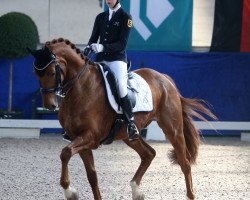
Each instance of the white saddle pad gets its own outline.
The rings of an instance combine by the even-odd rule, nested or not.
[[[134,108],[133,107],[133,112],[148,111],[152,111],[153,109],[153,102],[152,93],[149,86],[145,80],[139,75],[133,72],[131,72],[132,74],[132,79],[130,79],[131,88],[133,88],[138,92],[135,92],[136,104]],[[104,78],[105,82],[106,89],[110,105],[118,114],[123,114],[122,109],[119,110],[119,107],[111,91],[109,83],[107,80],[106,76],[108,72],[104,72],[103,67],[100,65],[99,65]]]

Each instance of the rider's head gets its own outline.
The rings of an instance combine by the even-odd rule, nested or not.
[[[114,9],[118,4],[119,2],[120,4],[120,0],[106,0],[106,2],[109,8]]]

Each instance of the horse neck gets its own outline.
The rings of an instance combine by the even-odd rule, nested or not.
[[[80,54],[77,54],[74,49],[69,48],[69,46],[62,44],[64,45],[59,46],[59,43],[57,47],[55,44],[55,48],[54,50],[60,58],[65,60],[66,65],[66,69],[64,71],[65,77],[64,81],[66,85],[67,82],[73,81],[71,82],[75,85],[74,86],[71,91],[70,90],[72,96],[86,95],[88,93],[90,95],[94,94],[98,89],[98,91],[102,91],[103,85],[100,71],[99,70],[96,65],[91,62],[89,63],[87,59],[83,59]]]
[[[66,96],[61,103],[62,108],[67,108],[68,112],[70,112],[75,109],[75,105],[79,107],[77,111],[76,110],[73,112],[84,112],[86,116],[87,114],[93,112],[93,110],[100,110],[99,106],[101,106],[101,108],[105,107],[104,102],[105,104],[105,93],[103,83],[101,76],[101,74],[98,70],[96,66],[92,65],[89,65],[87,69],[81,76],[74,84],[72,88]],[[102,110],[99,112],[103,112]],[[98,109],[97,107],[98,104]]]
[[[85,67],[87,67],[86,71],[82,75],[81,80],[80,78],[80,83],[81,85],[85,85],[85,89],[86,87],[94,91],[96,89],[101,85],[102,87],[102,83],[101,74],[96,65],[92,64],[89,64]]]
[[[62,43],[56,43],[51,45],[51,50],[52,50],[54,54],[56,54],[59,63],[64,63],[64,65],[62,66],[65,76],[66,74],[65,80],[70,79],[80,71],[85,62],[86,61],[82,59],[80,55],[76,53],[75,49],[73,49],[68,45],[64,43],[60,42]]]
[[[71,84],[77,80],[75,79],[79,79],[83,77],[81,76],[86,73],[87,69],[86,59],[82,59],[82,57],[71,50],[67,50],[66,48],[59,52],[58,51],[59,63],[61,59],[61,61],[66,65],[62,65],[63,72],[64,76],[64,81],[63,79],[64,84],[67,84],[68,82]]]
[[[76,76],[76,75],[80,73],[80,72],[83,68],[85,66],[85,62],[82,60],[66,60],[67,64],[66,67],[67,71],[66,74],[66,78],[70,80],[71,79]]]
[[[77,79],[75,85],[75,89],[77,89],[72,91],[77,91],[78,96],[80,91],[84,91],[85,94],[89,93],[93,93],[99,86],[102,86],[102,83],[101,74],[97,67],[93,64],[86,61],[85,61],[80,64],[82,65],[76,65],[76,63],[69,63],[72,65],[68,65],[67,68],[67,74],[66,78],[69,80]]]

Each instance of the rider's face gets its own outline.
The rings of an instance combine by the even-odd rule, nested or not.
[[[116,3],[117,0],[106,0],[106,2],[109,8],[113,8]]]

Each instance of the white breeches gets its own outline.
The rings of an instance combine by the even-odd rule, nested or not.
[[[118,83],[118,87],[120,96],[122,98],[126,96],[128,92],[127,89],[127,82],[128,78],[127,69],[127,63],[126,63],[122,61],[115,61],[109,62],[105,61],[102,63],[104,63],[112,70],[114,74],[117,79]]]

